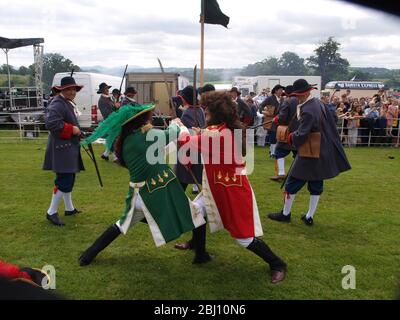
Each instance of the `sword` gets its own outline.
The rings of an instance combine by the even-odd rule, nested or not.
[[[119,94],[118,99],[119,101],[119,97],[123,94],[121,94],[122,86],[126,73],[128,65],[127,63],[126,65],[123,76],[122,77],[121,83],[119,89]]]
[[[170,107],[173,119],[177,118],[176,111],[173,103],[172,98],[168,85],[166,76],[160,59],[158,58],[156,59],[158,60],[160,67],[161,71],[163,75],[164,81],[166,88],[169,99]]]
[[[202,188],[194,174],[192,170],[186,165],[183,166],[188,170],[188,171],[196,185],[199,191],[199,193],[202,189]]]
[[[274,120],[269,120],[265,122],[263,122],[262,124],[252,127],[247,128],[249,129],[255,129],[266,124],[272,123],[273,121]]]
[[[193,75],[193,106],[195,106],[197,105],[196,101],[197,103],[197,92],[196,88],[197,80],[197,63],[194,68]]]

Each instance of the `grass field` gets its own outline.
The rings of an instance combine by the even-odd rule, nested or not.
[[[51,225],[45,218],[53,185],[53,173],[41,170],[46,141],[0,143],[0,258],[19,265],[41,267],[48,264],[56,266],[57,292],[70,299],[369,299],[393,299],[400,279],[400,252],[399,241],[400,219],[399,201],[400,149],[370,148],[345,149],[354,169],[326,182],[325,190],[315,217],[315,227],[309,228],[301,223],[299,215],[308,209],[308,193],[303,189],[296,199],[292,213],[292,224],[280,224],[265,218],[268,212],[280,209],[282,204],[282,193],[278,185],[268,179],[273,173],[274,161],[266,157],[267,149],[256,148],[255,172],[250,177],[258,202],[261,219],[265,233],[263,237],[278,254],[285,259],[289,267],[287,281],[275,286],[270,284],[267,266],[261,259],[241,247],[224,230],[207,236],[208,251],[216,257],[215,261],[201,266],[190,264],[194,253],[175,250],[172,242],[160,248],[155,247],[147,225],[140,223],[129,231],[128,235],[120,237],[98,256],[93,265],[81,268],[77,262],[78,255],[91,244],[97,236],[118,219],[123,210],[124,200],[128,187],[128,176],[126,170],[112,163],[99,161],[105,187],[100,190],[92,163],[83,152],[87,171],[78,174],[73,201],[83,213],[73,217],[65,217],[66,226],[62,228]],[[356,267],[356,290],[344,290],[341,285],[344,275],[340,272],[345,264]],[[95,146],[96,153],[100,156],[103,146]],[[188,233],[180,241],[190,238]]]

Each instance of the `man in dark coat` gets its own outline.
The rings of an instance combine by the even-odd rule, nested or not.
[[[110,86],[109,86],[105,83],[101,83],[97,92],[100,96],[98,102],[98,108],[99,108],[102,115],[103,119],[105,119],[113,112],[114,104],[112,100],[112,98],[108,90],[112,87]]]
[[[100,96],[98,102],[98,108],[99,108],[103,118],[103,120],[107,119],[110,114],[115,111],[115,104],[112,99],[112,95],[110,95],[109,88],[110,90],[111,86],[109,86],[105,83],[104,82],[99,85],[99,88],[97,92]],[[109,156],[111,151],[106,146],[106,148],[102,155],[101,154],[101,158],[107,161],[109,160]],[[114,156],[114,161],[118,160],[117,159],[115,155]]]
[[[260,105],[260,112],[263,113],[264,109],[270,107],[274,107],[274,112],[273,110],[272,118],[276,116],[279,112],[279,109],[282,102],[282,94],[285,87],[284,87],[279,84],[276,84],[272,90],[272,95],[265,99]],[[271,128],[268,132],[268,141],[270,144],[270,157],[274,157],[275,153],[275,149],[277,141],[276,140],[276,133],[277,125],[274,123],[272,123]]]
[[[201,128],[205,128],[205,115],[204,111],[201,107],[197,105],[197,100],[194,96],[193,87],[190,85],[181,90],[180,96],[183,102],[184,108],[181,118],[182,123],[189,129],[194,127]],[[191,175],[185,166],[178,162],[175,168],[176,174],[185,191],[188,184],[195,184],[195,182]],[[201,183],[202,179],[202,175],[203,167],[200,160],[200,155],[196,164],[191,164],[191,170],[199,183]]]
[[[253,117],[252,112],[249,106],[240,98],[241,92],[239,91],[237,87],[232,87],[230,91],[229,91],[231,95],[233,100],[237,103],[238,107],[238,115],[241,122],[246,126],[250,126],[253,122]]]
[[[129,104],[134,105],[138,105],[138,104],[134,98],[137,94],[137,92],[135,88],[133,87],[127,87],[124,93],[124,98],[122,99],[121,106],[123,106]]]
[[[274,119],[274,123],[278,125],[284,125],[289,127],[289,133],[296,131],[298,127],[298,122],[296,113],[298,102],[298,97],[289,95],[293,92],[293,86],[290,85],[285,88],[284,96],[285,94],[286,98],[279,109],[278,115]],[[293,146],[292,146],[287,143],[277,141],[277,144],[275,149],[276,169],[276,175],[270,179],[279,182],[285,178],[285,157],[292,152],[294,157],[296,156],[296,152]]]
[[[53,191],[52,200],[46,216],[53,224],[60,226],[65,224],[59,217],[57,211],[59,202],[64,198],[65,210],[66,216],[75,214],[79,212],[74,206],[72,202],[72,191],[75,180],[75,174],[84,168],[80,152],[80,147],[79,143],[81,133],[76,114],[78,113],[72,100],[76,97],[76,92],[80,91],[83,86],[77,85],[73,77],[65,77],[61,79],[61,85],[54,88],[61,93],[53,99],[50,104],[45,119],[46,128],[50,131],[45,156],[43,167],[44,170],[51,170],[56,173],[55,186]]]
[[[311,96],[310,91],[315,89],[314,85],[309,85],[305,79],[297,79],[293,85],[293,95],[297,96],[300,104],[297,107],[297,116],[299,120],[299,128],[294,132],[289,134],[288,142],[298,150],[300,146],[304,144],[312,132],[321,132],[320,154],[319,158],[302,157],[298,154],[295,159],[287,180],[285,186],[285,201],[283,210],[277,213],[272,213],[267,216],[271,219],[282,222],[290,222],[291,218],[291,208],[297,192],[307,183],[310,196],[309,209],[307,213],[301,217],[302,221],[309,226],[313,226],[313,216],[316,210],[320,196],[323,191],[323,180],[332,178],[351,168],[343,149],[332,114],[323,106],[319,100]]]

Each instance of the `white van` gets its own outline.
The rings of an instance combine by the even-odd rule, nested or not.
[[[100,96],[101,95],[97,93],[100,83],[104,82],[111,86],[110,93],[114,88],[119,89],[122,78],[98,73],[80,72],[75,72],[73,76],[77,84],[85,86],[77,93],[75,100],[74,100],[81,114],[78,119],[81,127],[84,128],[89,128],[97,125],[97,124],[102,118],[101,114],[98,110],[97,104]],[[56,73],[53,79],[52,86],[59,86],[62,78],[70,75],[70,72],[65,72],[61,73]],[[125,87],[125,79],[124,79],[121,90],[123,94]]]

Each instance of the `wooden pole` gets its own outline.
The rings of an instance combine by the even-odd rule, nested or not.
[[[201,18],[201,52],[200,71],[200,87],[203,87],[204,85],[204,16],[202,13]]]

